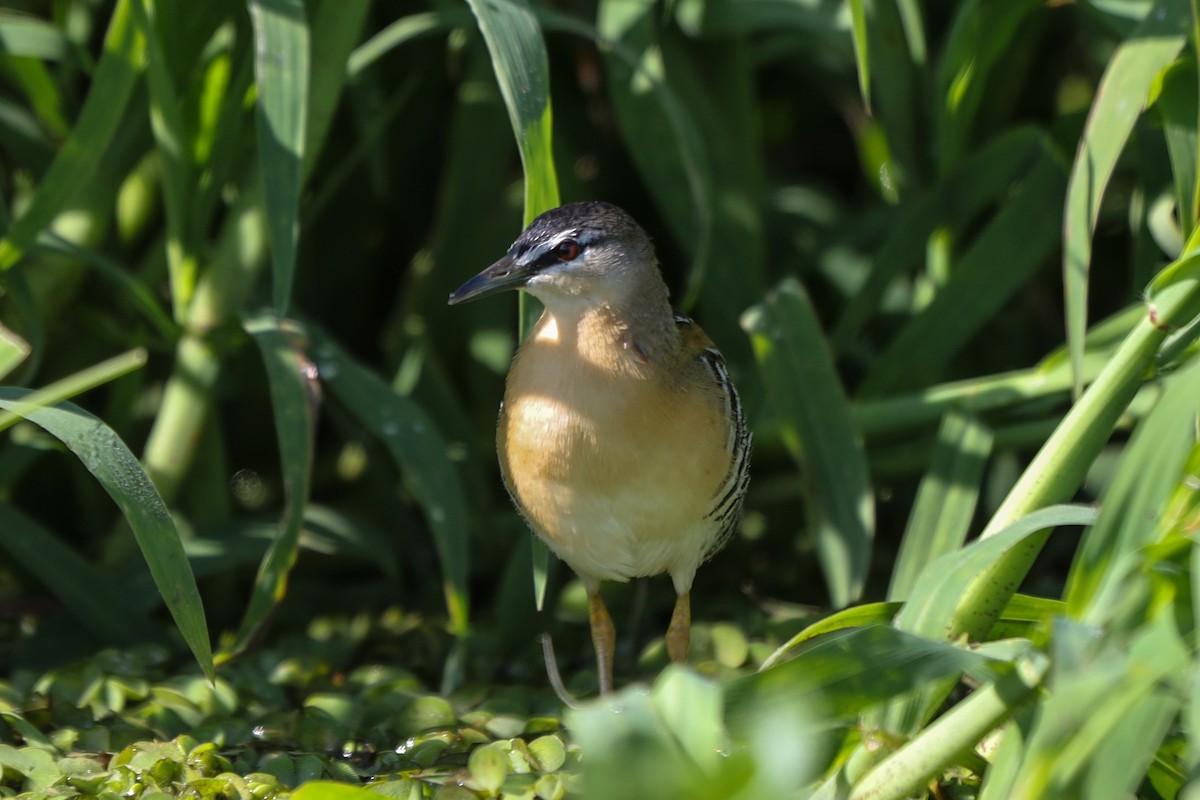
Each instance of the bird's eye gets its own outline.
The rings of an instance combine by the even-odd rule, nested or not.
[[[556,246],[553,251],[556,258],[561,262],[566,262],[575,259],[579,254],[581,250],[580,244],[573,240],[565,240]]]

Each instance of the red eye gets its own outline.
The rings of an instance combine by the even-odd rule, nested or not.
[[[565,240],[558,245],[554,250],[555,257],[561,262],[566,262],[575,259],[579,254],[581,249],[579,244],[573,240]]]

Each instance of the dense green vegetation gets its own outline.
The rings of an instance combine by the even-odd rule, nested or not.
[[[918,3],[908,0],[606,0],[578,5],[477,0],[398,4],[320,0],[14,0],[0,15],[0,795],[243,798],[481,797],[1194,798],[1200,777],[1199,604],[1200,95],[1197,8],[1182,0]],[[562,200],[605,199],[627,208],[654,235],[676,303],[699,320],[724,351],[756,431],[752,492],[739,536],[697,576],[692,670],[667,669],[661,637],[674,595],[666,578],[605,589],[620,632],[617,696],[597,701],[582,587],[532,543],[499,484],[492,446],[495,411],[524,313],[505,298],[450,310],[446,294],[500,255],[530,217]],[[547,631],[576,707],[551,692],[537,636]]]

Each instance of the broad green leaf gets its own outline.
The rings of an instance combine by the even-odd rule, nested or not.
[[[851,29],[853,46],[857,70],[860,95],[867,112],[871,112],[871,83],[870,58],[866,17],[864,9],[864,0],[848,0],[852,24]]]
[[[1169,499],[1179,480],[1193,445],[1197,408],[1196,398],[1200,396],[1200,359],[1165,379],[1165,392],[1148,417],[1142,421],[1122,455],[1121,465],[1101,500],[1101,512],[1096,524],[1086,535],[1071,568],[1065,594],[1071,615],[1080,619],[1093,617],[1092,602],[1105,593],[1104,585],[1123,577],[1113,568],[1126,556],[1152,542]]]
[[[1060,600],[1017,593],[1013,595],[1001,615],[1001,621],[1016,622],[1028,622],[1047,623],[1066,612],[1066,604]]]
[[[539,25],[531,9],[523,0],[467,0],[490,52],[496,77],[509,114],[525,173],[525,223],[544,211],[559,205],[559,195],[552,150],[552,121],[548,61]]]
[[[999,559],[1015,548],[1030,547],[1029,539],[1044,539],[1049,529],[1064,526],[1090,526],[1096,522],[1097,509],[1083,506],[1060,505],[1048,507],[1032,513],[995,534],[975,541],[959,550],[945,554],[926,565],[914,582],[912,591],[904,608],[896,618],[896,624],[900,629],[932,637],[953,637],[958,633],[952,626],[952,618],[956,613],[966,613],[976,620],[978,627],[969,632],[976,638],[984,636],[1015,594],[1016,584],[996,585],[983,595],[979,606],[971,609],[959,609],[962,598],[969,595],[970,586],[986,578],[988,570]]]
[[[1099,638],[1089,630],[1073,630],[1076,624],[1064,621],[1056,628],[1053,651],[1055,667],[1042,710],[1035,721],[1012,797],[1125,797],[1136,787],[1180,701],[1163,688],[1162,682],[1182,673],[1189,660],[1188,650],[1179,638],[1169,613],[1143,626],[1129,643]],[[1098,786],[1097,776],[1114,782]],[[1101,759],[1114,760],[1118,763],[1103,767]]]
[[[539,214],[561,204],[552,150],[552,112],[550,98],[548,59],[539,24],[531,9],[524,0],[467,0],[491,55],[494,72],[508,111],[524,169],[525,185],[524,218],[526,225]],[[549,555],[545,547],[535,542],[533,549],[533,576],[537,608],[541,608],[544,602]],[[520,333],[523,338],[540,312],[539,304],[522,292],[519,299]]]
[[[605,2],[599,7],[598,24],[617,121],[644,184],[691,261],[691,270],[679,306],[686,309],[699,302],[701,322],[732,364],[746,363],[750,355],[735,321],[762,294],[765,251],[759,202],[764,190],[762,168],[757,152],[757,132],[753,126],[753,53],[744,42],[722,37],[709,43],[702,58],[675,33],[659,25],[657,5],[641,0],[634,2]]]
[[[913,591],[894,623],[898,629],[932,638],[954,640],[963,633],[976,640],[987,637],[1015,593],[1020,580],[998,581],[992,577],[1000,563],[1015,551],[1038,552],[1053,527],[1094,524],[1097,511],[1090,507],[1061,505],[1039,509],[990,537],[978,539],[960,550],[946,554],[928,564],[915,580]],[[898,699],[884,712],[882,724],[889,730],[903,734],[912,734],[928,720],[952,686],[948,680],[917,695]]]
[[[1016,189],[953,268],[949,282],[939,290],[933,301],[901,330],[874,361],[861,390],[864,395],[880,395],[917,386],[936,378],[953,356],[960,352],[979,329],[1003,309],[1005,303],[1023,286],[1058,245],[1059,233],[1052,221],[1062,197],[1063,175],[1058,163],[1044,155]],[[913,359],[913,353],[921,353],[920,359]]]
[[[1018,661],[1016,668],[974,692],[885,758],[857,783],[849,794],[850,800],[903,800],[923,791],[929,781],[964,758],[989,733],[1003,724],[1035,698],[1049,665],[1048,660],[1039,653]],[[1039,795],[1012,795],[1016,797],[1033,797]]]
[[[903,602],[884,602],[858,605],[834,613],[808,626],[781,646],[764,661],[760,670],[766,670],[791,657],[804,643],[823,635],[851,628],[891,624],[897,614],[903,607]],[[1015,594],[1006,606],[997,625],[1013,628],[1019,633],[1024,633],[1031,623],[1043,624],[1065,612],[1065,604],[1060,601],[1020,594]],[[982,645],[976,649],[982,653],[987,645]]]
[[[872,77],[872,112],[885,141],[882,151],[885,156],[877,162],[863,163],[865,173],[876,178],[876,189],[887,202],[895,202],[924,184],[928,171],[923,114],[926,102],[924,33],[920,10],[915,3],[904,0],[900,2],[873,2],[865,4],[867,41]],[[860,141],[860,153],[867,152]]]
[[[1070,498],[1079,487],[1087,471],[1138,390],[1168,330],[1183,326],[1200,313],[1200,275],[1193,269],[1200,260],[1192,256],[1170,265],[1159,274],[1178,276],[1172,280],[1164,280],[1162,290],[1155,297],[1155,317],[1144,317],[1128,334],[1097,377],[1042,446],[985,527],[982,537],[991,536],[1033,511]],[[983,580],[967,590],[979,593],[964,599],[952,628],[957,632],[979,629],[966,618],[989,605],[987,583],[1020,583],[1041,547],[1035,541],[1032,546],[1014,550],[989,568]]]
[[[136,349],[93,365],[29,393],[23,400],[27,407],[49,406],[114,380],[144,366],[147,360],[146,350]],[[0,415],[0,430],[5,430],[20,420],[22,416],[23,411],[2,411]]]
[[[280,456],[285,504],[275,538],[260,565],[249,603],[234,641],[217,659],[231,657],[245,648],[286,593],[289,575],[298,555],[300,533],[304,520],[314,457],[316,413],[321,396],[315,367],[303,352],[302,332],[285,321],[263,315],[245,320],[244,326],[254,339],[263,357],[270,386],[272,407]]]
[[[147,635],[152,629],[143,613],[127,602],[125,594],[95,568],[38,522],[9,505],[0,503],[0,547],[14,562],[30,572],[75,618],[101,642],[128,645]]]
[[[1197,133],[1197,122],[1200,112],[1196,89],[1198,82],[1197,68],[1194,55],[1189,54],[1174,63],[1161,74],[1161,87],[1154,102],[1154,107],[1162,121],[1163,131],[1171,162],[1171,170],[1174,181],[1177,220],[1185,240],[1189,237],[1197,221],[1197,194],[1199,190],[1197,157],[1200,146]]]
[[[861,595],[869,564],[874,522],[873,496],[861,440],[852,422],[849,407],[817,316],[802,286],[793,279],[786,279],[759,305],[748,311],[741,321],[750,336],[764,383],[788,449],[803,469],[809,492],[808,512],[834,607],[842,607]]]
[[[1172,727],[1180,706],[1180,698],[1169,691],[1159,690],[1152,692],[1139,703],[1121,714],[1120,721],[1107,736],[1102,739],[1093,757],[1088,760],[1082,796],[1096,800],[1123,800],[1141,785],[1161,743]]]
[[[677,665],[668,668],[648,692],[643,686],[631,687],[617,694],[582,704],[568,712],[565,721],[580,749],[590,755],[581,764],[583,781],[587,782],[589,797],[605,800],[633,797],[727,797],[747,779],[745,765],[724,757],[728,744],[721,717],[722,697],[718,686]]]
[[[145,62],[144,44],[131,17],[131,4],[141,0],[119,0],[113,12],[104,44],[104,51],[92,79],[88,96],[67,140],[41,181],[31,204],[6,233],[0,244],[0,271],[8,270],[17,263],[29,247],[91,177],[120,124]]]
[[[873,257],[871,270],[863,284],[849,301],[837,323],[831,338],[837,351],[843,350],[871,319],[878,314],[886,290],[901,276],[917,267],[925,256],[928,239],[938,228],[963,229],[970,225],[985,208],[1010,189],[1013,183],[1025,177],[1052,152],[1043,132],[1027,127],[1019,127],[993,139],[968,156],[953,170],[927,191],[910,199],[899,207],[895,222]]]
[[[349,58],[361,36],[364,23],[372,4],[365,2],[348,4],[334,0],[321,0],[308,3],[312,29],[321,33],[311,41],[311,62],[313,66],[309,83],[303,158],[303,173],[305,177],[311,175],[316,166],[331,127],[349,75]]]
[[[64,97],[48,65],[37,59],[28,57],[6,58],[0,56],[0,62],[13,83],[17,84],[29,101],[32,112],[36,114],[39,123],[56,138],[64,138],[70,133],[70,125],[65,115]]]
[[[1092,105],[1069,179],[1063,222],[1063,269],[1068,344],[1077,393],[1082,390],[1082,362],[1087,321],[1088,286],[1092,249],[1092,236],[1106,189],[1130,134],[1148,99],[1152,84],[1161,71],[1174,60],[1185,43],[1192,11],[1187,0],[1158,0],[1154,9],[1128,39],[1120,45],[1108,64]]]
[[[5,326],[0,323],[0,380],[10,373],[30,355],[30,346],[25,340]]]
[[[990,454],[993,437],[991,431],[972,415],[952,410],[942,421],[931,465],[921,482],[902,540],[888,591],[889,600],[904,600],[911,594],[918,575],[925,565],[944,554],[957,550],[966,539],[975,510],[983,476]]]
[[[997,69],[1005,56],[1017,48],[1019,28],[1031,14],[1044,4],[1039,0],[1013,0],[1001,3],[970,0],[958,4],[938,68],[936,96],[939,100],[936,141],[939,162],[943,170],[959,163],[970,144],[979,109],[984,102],[996,102],[994,87]]]
[[[128,269],[128,267],[108,258],[95,249],[78,245],[50,231],[41,233],[32,252],[55,254],[77,259],[93,268],[95,275],[106,281],[120,291],[155,330],[164,343],[173,343],[181,333],[180,326],[164,311],[161,303],[153,290]]]
[[[215,678],[211,648],[202,602],[173,521],[158,492],[135,457],[115,432],[100,420],[74,404],[64,402],[52,407],[31,407],[27,401],[31,393],[24,389],[0,388],[0,408],[19,413],[54,436],[75,453],[117,504],[131,528],[166,606],[202,669],[211,680]]]
[[[405,481],[423,510],[433,535],[443,570],[442,583],[451,628],[457,635],[464,635],[468,629],[469,601],[467,586],[469,550],[465,498],[445,445],[424,411],[411,400],[393,391],[387,384],[343,353],[329,337],[314,327],[308,332],[313,341],[318,374],[330,397],[346,407],[365,428],[379,438],[398,466]]]
[[[353,78],[395,48],[423,36],[464,26],[469,22],[468,12],[464,9],[451,7],[441,7],[436,10],[406,15],[392,22],[355,49],[347,61],[347,75]]]
[[[808,626],[771,654],[762,664],[759,671],[768,669],[790,657],[800,645],[819,636],[850,628],[889,624],[904,604],[897,602],[885,603],[871,603],[856,605],[836,612]]]
[[[299,232],[299,213],[302,173],[306,152],[310,74],[310,33],[303,3],[299,0],[248,0],[255,35],[257,100],[257,138],[273,264],[273,302],[276,315],[286,315],[291,293]]]
[[[965,672],[984,678],[991,674],[992,660],[963,648],[913,635],[885,624],[838,631],[807,642],[793,657],[760,672],[733,680],[726,687],[727,720],[734,731],[738,732],[755,723],[748,715],[760,701],[793,704],[809,703],[844,718],[853,718],[862,712],[926,685],[957,676]]]
[[[69,44],[61,29],[49,22],[30,15],[15,13],[0,14],[0,52],[17,57],[35,59],[43,61],[58,61],[68,53]]]
[[[157,5],[155,0],[135,0],[134,12],[146,50],[146,74],[150,92],[150,117],[155,139],[167,224],[166,250],[175,318],[182,320],[195,288],[197,265],[196,244],[193,233],[193,201],[196,191],[195,171],[190,157],[192,136],[185,123],[179,95],[170,72],[166,49],[170,42],[165,42],[158,36]]]

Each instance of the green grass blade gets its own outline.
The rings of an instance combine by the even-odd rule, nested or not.
[[[936,115],[938,159],[943,169],[957,164],[970,145],[980,105],[993,99],[988,95],[997,66],[1006,53],[1012,51],[1018,31],[1024,20],[1044,4],[1039,0],[1013,0],[1000,4],[972,0],[959,4],[939,62],[936,95],[941,101]]]
[[[153,290],[126,267],[106,257],[95,249],[80,246],[50,231],[45,231],[39,238],[33,252],[43,252],[66,256],[87,264],[93,268],[96,275],[117,288],[152,326],[164,343],[172,343],[181,335],[180,327],[164,310]]]
[[[251,334],[263,357],[270,386],[272,406],[280,457],[285,503],[276,536],[261,563],[255,580],[251,598],[234,641],[218,657],[218,662],[236,654],[247,646],[274,608],[286,594],[289,574],[297,558],[301,530],[304,523],[314,456],[316,407],[321,396],[315,368],[302,351],[298,331],[270,316],[259,316],[245,321],[245,329]]]
[[[848,5],[851,17],[851,32],[858,78],[859,91],[865,108],[869,114],[871,110],[871,81],[867,26],[863,0],[848,0]]]
[[[861,390],[864,395],[880,395],[915,386],[936,378],[952,357],[968,344],[971,336],[1004,307],[1005,302],[1015,294],[1058,245],[1059,232],[1053,222],[1063,191],[1063,174],[1057,162],[1044,156],[955,266],[951,278],[928,306],[896,335],[873,364]],[[920,359],[913,359],[913,353],[921,353]]]
[[[1180,697],[1174,692],[1161,690],[1152,692],[1129,710],[1122,709],[1120,723],[1100,742],[1093,757],[1087,759],[1086,776],[1082,782],[1084,787],[1082,795],[1090,800],[1125,800],[1139,787],[1165,738],[1170,731],[1180,707]]]
[[[907,0],[897,3],[866,3],[868,44],[873,80],[873,116],[885,138],[884,158],[867,166],[868,174],[877,175],[876,189],[884,199],[894,202],[926,184],[928,176],[928,146],[924,118],[927,102],[923,22],[916,4]]]
[[[0,388],[0,408],[16,411],[54,436],[75,453],[117,504],[131,528],[161,595],[179,630],[206,676],[215,680],[212,652],[202,602],[175,526],[166,506],[136,458],[114,431],[97,418],[69,402],[50,407],[30,408],[28,402],[30,392],[22,389]]]
[[[9,374],[23,361],[30,355],[30,345],[25,340],[2,324],[0,324],[0,381]]]
[[[42,61],[59,61],[67,55],[69,44],[61,29],[42,19],[17,13],[0,13],[0,52],[17,57],[36,59]]]
[[[1154,107],[1162,121],[1163,132],[1170,159],[1176,197],[1176,217],[1185,240],[1190,236],[1196,225],[1197,217],[1198,166],[1197,162],[1199,143],[1197,129],[1197,122],[1200,111],[1196,90],[1198,79],[1195,57],[1177,59],[1161,76],[1161,88],[1154,103]]]
[[[0,271],[10,269],[91,177],[119,126],[145,63],[144,43],[131,17],[131,4],[139,0],[120,0],[113,12],[104,44],[104,51],[92,80],[87,99],[65,144],[41,180],[33,200],[22,216],[14,222],[0,243]]]
[[[913,591],[896,621],[897,627],[917,634],[935,637],[952,637],[955,633],[952,615],[972,585],[984,580],[989,567],[1011,550],[1022,547],[1029,538],[1039,532],[1061,526],[1088,526],[1094,524],[1097,517],[1096,509],[1082,506],[1058,505],[1041,509],[1007,526],[1001,531],[985,539],[980,539],[957,551],[946,554],[926,565],[915,581]],[[1015,583],[987,595],[992,619],[998,618],[1016,591]]]
[[[924,566],[940,556],[958,549],[966,539],[977,502],[984,472],[991,450],[993,435],[979,420],[965,413],[953,411],[944,418],[938,434],[932,463],[922,481],[902,539],[888,592],[889,600],[904,600],[910,595]]]
[[[1098,643],[1091,629],[1073,630],[1071,623],[1060,624],[1055,631],[1053,652],[1055,669],[1048,696],[1034,725],[1012,797],[1128,797],[1157,749],[1166,723],[1178,707],[1178,696],[1165,706],[1162,682],[1182,673],[1190,661],[1188,650],[1179,637],[1170,614],[1160,614],[1157,620],[1141,626],[1130,642],[1109,640]],[[1097,776],[1121,781],[1107,786],[1096,785]],[[1102,759],[1117,760],[1117,765],[1102,767]],[[1134,785],[1121,785],[1132,776]]]
[[[834,613],[808,626],[794,636],[765,659],[760,669],[765,670],[789,658],[806,642],[819,636],[848,628],[863,627],[870,625],[891,624],[903,606],[902,602],[893,601],[855,605]],[[1005,636],[1025,636],[1032,624],[1043,624],[1065,612],[1065,604],[1060,601],[1020,594],[1015,594],[1002,612],[999,624],[1013,631]]]
[[[281,317],[286,315],[291,293],[299,232],[299,208],[303,166],[306,152],[310,71],[310,36],[304,6],[299,0],[250,0],[250,9],[255,35],[256,52],[255,71],[257,86],[257,139],[273,265],[273,303],[276,314]]]
[[[974,692],[882,761],[855,785],[849,796],[850,800],[901,800],[921,793],[932,779],[971,751],[984,736],[1001,725],[1035,697],[1049,665],[1049,659],[1037,655],[1018,662],[1016,669]],[[1034,797],[1040,795],[1012,795],[1016,797]]]
[[[747,362],[751,356],[736,322],[742,311],[759,300],[765,285],[762,277],[765,248],[759,206],[763,192],[763,172],[753,125],[753,57],[746,43],[728,38],[711,43],[706,56],[724,65],[721,70],[707,70],[708,65],[661,28],[654,3],[605,2],[599,7],[598,26],[603,45],[607,45],[605,63],[618,124],[646,188],[690,258],[691,266],[679,307],[687,309],[699,301],[703,324],[733,365]]]
[[[319,374],[331,397],[340,403],[384,444],[424,512],[433,535],[443,570],[442,582],[451,630],[463,636],[468,630],[469,600],[467,585],[469,559],[466,500],[446,447],[424,410],[411,400],[395,392],[381,379],[352,360],[319,330],[309,329],[314,342]]]
[[[910,596],[895,621],[896,628],[935,639],[954,639],[958,634],[956,628],[967,611],[962,608],[964,597],[981,597],[971,610],[975,616],[970,621],[981,630],[990,631],[1015,593],[1018,581],[996,585],[989,575],[995,570],[995,565],[1014,551],[1040,547],[1049,529],[1061,526],[1089,525],[1094,523],[1097,511],[1090,507],[1061,505],[1044,508],[1016,521],[991,537],[977,540],[962,549],[946,554],[931,562],[919,573]],[[940,684],[918,695],[898,699],[886,710],[882,723],[886,729],[899,733],[914,733],[928,719],[949,690],[950,684]]]
[[[1018,480],[986,526],[982,536],[989,537],[1036,509],[1070,498],[1078,488],[1097,454],[1108,440],[1119,419],[1135,395],[1168,331],[1182,327],[1200,315],[1200,276],[1194,268],[1200,260],[1194,257],[1177,262],[1163,271],[1162,289],[1156,293],[1156,319],[1142,318],[1110,358],[1105,368],[1050,436]],[[1015,549],[990,567],[959,601],[950,628],[951,636],[966,632],[976,637],[984,635],[995,604],[995,586],[1016,585],[1022,580],[1042,544],[1036,538],[1026,547]]]
[[[309,4],[313,29],[321,32],[313,39],[311,59],[313,69],[310,81],[304,159],[304,177],[310,175],[315,167],[333,122],[349,73],[349,59],[362,33],[363,25],[372,4],[366,2],[348,4],[332,0]]]
[[[797,655],[764,671],[732,680],[726,685],[727,716],[731,729],[754,724],[754,720],[745,714],[761,701],[791,703],[803,696],[818,707],[825,706],[835,715],[852,717],[867,709],[931,683],[965,673],[985,675],[990,671],[990,660],[966,649],[912,635],[884,624],[838,631],[808,642]]]
[[[766,670],[786,660],[793,655],[802,644],[819,636],[850,628],[864,627],[870,625],[888,625],[903,606],[900,602],[858,604],[834,613],[810,625],[772,653],[761,665],[760,670]]]
[[[465,26],[469,21],[468,12],[460,8],[445,7],[432,11],[417,13],[402,17],[389,24],[355,49],[349,57],[347,71],[349,77],[354,78],[392,50],[417,38],[434,33],[446,31],[456,26]]]
[[[543,211],[560,205],[552,148],[552,122],[548,60],[540,28],[532,11],[523,0],[467,0],[489,50],[497,80],[508,111],[520,153],[525,175],[525,222]]]
[[[1120,578],[1113,568],[1123,557],[1134,553],[1152,541],[1163,513],[1191,452],[1196,420],[1196,398],[1200,396],[1200,358],[1165,380],[1166,390],[1150,415],[1142,421],[1124,452],[1119,470],[1101,500],[1101,513],[1096,525],[1087,534],[1072,565],[1065,594],[1071,616],[1083,619],[1093,601],[1104,594],[1104,585]]]
[[[538,21],[524,0],[467,0],[489,50],[496,78],[510,118],[523,165],[525,181],[524,218],[526,225],[541,212],[559,205],[560,199],[552,149],[552,112],[550,98],[548,57]],[[540,610],[544,603],[549,565],[549,552],[539,541],[533,544],[533,576],[536,605]],[[522,293],[519,300],[520,331],[522,336],[528,331],[539,313],[538,304]]]
[[[32,392],[25,397],[22,408],[16,410],[0,412],[0,431],[7,429],[20,420],[25,410],[43,406],[50,406],[116,379],[144,366],[147,360],[147,354],[145,350],[137,348],[93,365]]]
[[[151,630],[143,613],[126,602],[126,596],[74,550],[40,524],[9,505],[0,503],[0,549],[9,555],[14,563],[29,571],[71,614],[101,642],[127,645],[136,641]]]
[[[1185,43],[1191,16],[1189,0],[1159,0],[1152,11],[1129,39],[1121,44],[1109,62],[1092,106],[1070,175],[1063,221],[1063,272],[1068,343],[1077,394],[1082,388],[1082,364],[1087,317],[1088,284],[1092,249],[1092,237],[1105,191],[1130,134],[1148,99],[1151,85],[1159,74],[1177,55]]]
[[[917,267],[925,256],[929,237],[939,228],[962,229],[972,224],[978,215],[1007,191],[1015,181],[1022,179],[1052,152],[1042,132],[1028,127],[1020,127],[994,138],[972,153],[928,191],[912,198],[898,209],[898,216],[872,260],[872,268],[865,282],[849,301],[835,327],[831,338],[835,348],[840,352],[878,314],[887,289],[901,276]]]
[[[170,72],[165,48],[170,45],[158,35],[159,28],[155,0],[137,0],[132,7],[146,47],[146,74],[149,87],[151,127],[154,133],[167,223],[166,250],[174,313],[177,320],[182,320],[195,288],[197,259],[191,227],[193,220],[192,201],[196,193],[196,182],[190,156],[192,136],[185,123],[179,95]]]
[[[840,607],[854,601],[861,593],[869,565],[874,522],[873,497],[861,440],[857,432],[826,341],[815,312],[801,284],[789,278],[768,295],[764,303],[749,310],[741,322],[750,335],[764,384],[790,452],[802,464],[809,490],[809,513],[833,606]]]

